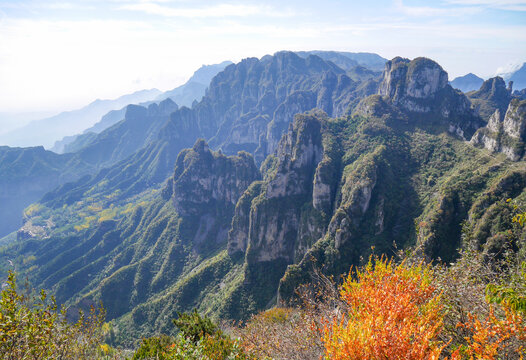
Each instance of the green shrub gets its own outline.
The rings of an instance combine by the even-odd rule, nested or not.
[[[221,335],[220,329],[207,317],[201,317],[195,308],[194,311],[189,313],[182,313],[178,312],[178,318],[173,320],[174,325],[179,328],[180,331],[185,338],[190,340],[195,343],[207,335],[211,335],[212,336],[217,334]]]
[[[132,360],[149,359],[156,359],[160,360],[171,359],[167,353],[170,347],[170,345],[174,343],[174,338],[166,335],[159,335],[161,336],[152,337],[143,339],[140,346],[133,355]]]
[[[178,313],[179,317],[172,322],[181,330],[176,337],[172,337],[164,335],[143,339],[141,344],[133,356],[132,360],[154,359],[159,360],[220,360],[224,359],[241,360],[255,359],[243,351],[238,340],[235,340],[226,335],[207,317],[202,317],[195,311],[188,313]]]
[[[34,359],[93,359],[102,354],[101,341],[102,335],[101,328],[105,314],[102,308],[97,310],[93,307],[88,317],[81,313],[78,321],[74,323],[67,323],[65,307],[58,311],[55,299],[48,300],[46,292],[42,289],[38,297],[24,294],[17,290],[15,274],[10,271],[5,289],[1,290],[0,309],[0,358],[5,360]]]

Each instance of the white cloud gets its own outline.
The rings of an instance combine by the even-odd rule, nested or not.
[[[431,7],[427,6],[415,6],[405,5],[402,0],[395,0],[394,3],[397,10],[409,16],[416,17],[460,17],[474,14],[480,11],[480,9],[475,7],[467,6],[462,7],[458,7],[454,9],[448,8]]]
[[[524,63],[524,61],[514,60],[503,66],[497,68],[496,73],[495,71],[495,76],[504,76],[512,73],[516,71],[520,68],[521,68]]]
[[[121,6],[120,9],[144,12],[153,15],[157,15],[169,17],[198,18],[213,18],[236,17],[243,17],[255,15],[276,16],[288,15],[286,12],[276,11],[268,7],[249,5],[220,4],[211,6],[196,8],[186,8],[165,6],[152,2],[143,2],[141,3],[129,4]]]
[[[500,9],[500,10],[521,11],[526,11],[526,1],[522,0],[444,0],[448,3],[458,5],[462,5],[478,7]]]
[[[177,86],[202,64],[218,63],[224,60],[238,61],[244,57],[271,54],[279,50],[330,50],[375,52],[389,58],[399,55],[406,57],[427,56],[436,60],[453,75],[462,75],[470,71],[484,76],[511,59],[526,59],[526,24],[478,23],[467,24],[449,14],[447,21],[443,21],[442,10],[427,6],[415,7],[398,2],[403,8],[392,7],[371,16],[329,16],[317,13],[307,6],[294,12],[280,9],[279,14],[271,7],[249,2],[239,5],[227,5],[225,0],[218,0],[206,8],[184,0],[167,3],[162,0],[112,0],[111,5],[104,5],[109,16],[100,16],[106,20],[90,20],[91,12],[86,17],[80,10],[74,18],[83,20],[55,21],[32,18],[0,18],[0,111],[13,111],[74,108],[88,103],[96,98],[112,98],[137,90],[154,87],[164,90]],[[73,1],[64,0],[64,4],[69,3],[98,6],[98,0]],[[137,14],[115,9],[141,4]],[[152,20],[145,13],[162,15]],[[120,20],[109,20],[116,12]],[[292,16],[285,20],[274,16]],[[415,16],[428,13],[431,17]],[[458,8],[471,7],[460,4]]]

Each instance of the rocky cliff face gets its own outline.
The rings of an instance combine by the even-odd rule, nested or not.
[[[274,164],[267,171],[268,176],[264,181],[253,184],[241,198],[237,205],[230,232],[228,249],[230,255],[245,254],[246,271],[245,282],[248,287],[263,288],[266,295],[261,299],[262,303],[275,296],[275,292],[268,290],[276,287],[288,264],[298,261],[323,232],[326,225],[319,221],[320,208],[327,207],[331,200],[333,179],[326,172],[327,165],[320,165],[324,156],[324,148],[322,139],[323,127],[327,126],[326,114],[317,113],[296,116],[287,133],[280,141],[274,157]],[[316,208],[313,204],[313,193],[316,200]]]
[[[506,84],[502,78],[497,76],[484,81],[479,90],[466,93],[471,102],[474,110],[477,114],[481,116],[484,120],[489,121],[489,118],[494,114],[496,110],[499,110],[501,115],[504,115],[511,99],[511,88],[507,88]]]
[[[432,110],[428,104],[419,103],[419,100],[425,100],[435,97],[438,92],[446,87],[448,79],[447,74],[438,64],[428,59],[422,58],[418,58],[412,61],[397,57],[392,60],[387,62],[382,82],[380,84],[378,94],[389,97],[394,104],[399,104],[409,111],[418,112],[428,112]]]
[[[207,143],[203,140],[198,140],[192,149],[185,149],[180,153],[176,162],[173,182],[173,199],[175,207],[179,214],[183,216],[190,216],[202,213],[204,209],[211,209],[215,207],[214,203],[221,203],[227,206],[234,206],[247,187],[259,177],[259,172],[254,164],[253,158],[245,152],[241,152],[236,156],[226,156],[210,150]]]
[[[360,83],[348,77],[343,70],[333,64],[313,55],[302,58],[291,52],[281,52],[260,60],[253,58],[246,59],[238,64],[230,66],[212,80],[208,91],[202,102],[198,104],[190,110],[174,114],[171,122],[168,126],[170,134],[185,134],[182,136],[198,136],[208,139],[211,147],[217,149],[221,148],[227,154],[235,153],[241,149],[254,154],[258,163],[262,162],[267,155],[274,152],[281,137],[292,121],[294,114],[310,110],[317,107],[325,111],[331,116],[339,116],[348,111],[351,100],[363,95],[356,92]]]
[[[524,153],[524,143],[526,140],[526,101],[516,99],[511,101],[504,117],[502,117],[500,110],[497,109],[490,119],[487,126],[478,130],[474,135],[470,141],[473,145],[485,148],[495,153],[498,152],[504,153],[510,160],[517,161],[521,159]]]
[[[196,225],[194,238],[191,242],[194,246],[199,247],[207,241],[214,243],[225,243],[227,238],[227,233],[230,228],[230,220],[233,216],[234,208],[240,197],[250,184],[259,178],[259,172],[255,166],[252,156],[245,152],[241,152],[236,156],[227,156],[211,151],[204,140],[198,140],[192,148],[184,150],[180,153],[176,162],[174,177],[169,180],[165,193],[172,194],[171,198],[178,214]],[[213,236],[213,240],[208,239]]]
[[[448,131],[466,139],[470,138],[474,131],[483,125],[471,112],[469,100],[461,93],[454,90],[448,83],[448,74],[435,62],[426,58],[418,58],[410,60],[397,57],[386,63],[382,81],[378,90],[378,94],[385,97],[389,103],[421,122],[447,124]]]
[[[263,186],[263,192],[254,204],[250,217],[252,226],[248,235],[248,243],[250,259],[255,262],[276,260],[282,258],[290,262],[295,258],[294,250],[296,246],[298,228],[300,223],[301,209],[293,205],[300,205],[303,199],[309,199],[312,193],[312,186],[315,170],[323,155],[321,132],[322,125],[316,116],[301,116],[296,119],[287,135],[280,142],[276,153],[277,161],[275,173]]]

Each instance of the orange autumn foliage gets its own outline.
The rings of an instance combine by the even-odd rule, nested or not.
[[[525,319],[516,311],[505,308],[505,318],[502,319],[497,317],[492,306],[490,312],[486,319],[481,321],[471,314],[467,323],[457,325],[470,331],[471,335],[466,338],[467,344],[464,353],[470,360],[477,359],[491,360],[503,358],[514,358],[516,355],[522,359],[526,353],[526,326]]]
[[[384,258],[371,259],[363,270],[357,270],[355,276],[348,275],[341,289],[341,296],[348,306],[347,313],[329,320],[323,331],[323,341],[325,345],[327,359],[404,359],[409,360],[438,359],[446,345],[435,340],[443,325],[442,305],[433,285],[430,267],[421,264],[409,266],[404,263],[396,265]]]

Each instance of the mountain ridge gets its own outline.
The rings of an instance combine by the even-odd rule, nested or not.
[[[502,236],[512,227],[512,202],[526,200],[526,166],[523,160],[470,143],[484,128],[505,127],[495,119],[487,122],[473,102],[507,109],[506,134],[523,137],[526,114],[520,101],[513,99],[502,79],[489,79],[476,93],[465,95],[449,86],[447,74],[438,63],[426,58],[405,59],[397,57],[387,62],[381,77],[356,82],[334,63],[313,55],[303,58],[289,51],[260,59],[250,58],[229,66],[212,80],[208,92],[198,104],[173,111],[154,139],[132,155],[95,174],[52,190],[26,212],[25,223],[42,229],[42,235],[21,237],[4,251],[33,282],[53,291],[59,301],[75,310],[102,301],[118,334],[118,342],[129,345],[140,337],[160,331],[171,333],[171,319],[180,311],[194,309],[217,318],[244,320],[257,311],[294,298],[296,287],[310,280],[315,267],[327,274],[339,276],[353,265],[361,265],[371,253],[389,254],[398,249],[414,249],[430,260],[454,261],[460,248],[475,248],[483,252],[500,252],[507,246]],[[514,248],[525,249],[522,238],[512,239]]]
[[[99,120],[101,116],[111,110],[120,108],[128,104],[150,100],[161,92],[156,89],[142,90],[126,95],[113,100],[102,100],[98,99],[80,109],[64,112],[48,118],[33,121],[21,128],[16,129],[0,136],[0,142],[10,145],[26,146],[37,145],[41,145],[47,148],[51,148],[54,142],[64,136],[82,132],[86,128],[94,124]]]

